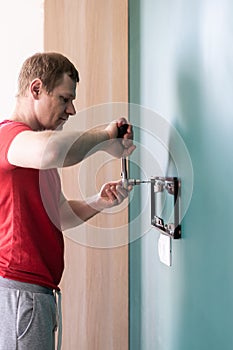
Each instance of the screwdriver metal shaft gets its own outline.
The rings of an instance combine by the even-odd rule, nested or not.
[[[126,157],[122,157],[121,160],[121,173],[122,183],[123,187],[127,189],[128,185],[128,180],[127,165]]]
[[[128,185],[139,185],[145,183],[151,183],[151,181],[149,180],[132,179],[128,179],[128,181],[127,179]]]
[[[127,189],[129,185],[139,185],[145,183],[151,183],[151,181],[149,180],[132,179],[128,179],[127,164],[127,162],[126,157],[122,157],[121,160],[121,173],[122,183],[123,187]]]

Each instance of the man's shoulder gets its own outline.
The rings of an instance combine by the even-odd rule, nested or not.
[[[0,129],[2,130],[7,128],[8,129],[13,129],[18,128],[19,130],[19,128],[27,130],[31,130],[31,128],[29,126],[22,122],[18,121],[10,120],[11,119],[6,119],[0,122]]]

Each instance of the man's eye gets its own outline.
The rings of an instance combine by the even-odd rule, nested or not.
[[[69,99],[62,96],[60,96],[60,97],[62,101],[62,102],[66,103],[70,100]]]

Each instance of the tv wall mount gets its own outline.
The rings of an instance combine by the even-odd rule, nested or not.
[[[177,177],[152,177],[151,180],[151,224],[155,227],[162,233],[169,236],[174,239],[181,239],[180,209],[181,182]],[[169,209],[170,213],[169,222],[164,222],[166,220],[161,217],[162,212],[168,211],[166,208],[166,202],[169,202]],[[161,195],[163,192],[163,199],[161,204]],[[161,209],[161,205],[163,206],[163,210],[158,211]]]

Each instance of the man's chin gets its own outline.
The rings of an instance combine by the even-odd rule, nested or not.
[[[56,130],[60,131],[58,130],[63,130],[64,125],[66,122],[67,121],[63,121],[60,123],[59,124],[56,129]]]

